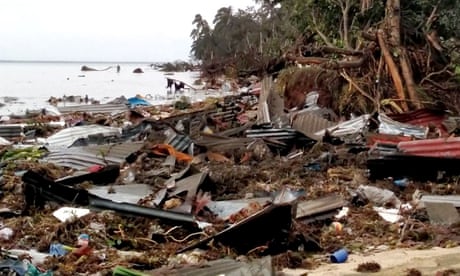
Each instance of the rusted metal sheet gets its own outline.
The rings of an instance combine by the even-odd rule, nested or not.
[[[73,105],[58,107],[59,112],[62,114],[66,114],[78,112],[83,112],[97,114],[116,114],[124,112],[128,110],[128,106],[125,104],[90,104],[86,105]]]
[[[69,167],[78,170],[83,170],[94,165],[99,165],[103,166],[108,165],[118,165],[122,163],[128,155],[139,150],[143,147],[143,142],[132,142],[130,143],[125,143],[108,145],[92,146],[73,148],[67,148],[57,151],[51,152],[42,160],[61,166]]]
[[[292,127],[306,135],[308,137],[319,141],[322,137],[322,135],[316,135],[315,133],[321,130],[326,129],[336,124],[321,117],[314,113],[310,112],[301,112],[296,114],[292,121]]]
[[[405,141],[411,141],[413,137],[398,135],[383,134],[377,133],[372,133],[367,136],[366,141],[367,141],[367,145],[371,146],[377,144],[375,143],[390,145],[396,145],[400,142]]]
[[[447,138],[441,138],[420,140],[401,142],[398,144],[398,148],[401,152],[412,155],[422,156],[437,157],[441,157],[460,158],[460,137],[449,137]]]
[[[447,134],[447,130],[443,123],[446,118],[447,120],[447,114],[442,110],[436,110],[424,108],[423,109],[419,109],[411,112],[399,114],[395,114],[387,115],[392,119],[399,122],[413,125],[426,126],[433,126],[439,129],[442,134]]]

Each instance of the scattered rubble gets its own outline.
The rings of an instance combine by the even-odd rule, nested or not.
[[[367,114],[341,121],[317,105],[318,95],[307,95],[305,108],[295,102],[297,110],[286,111],[272,88],[273,83],[265,78],[260,84],[257,95],[247,92],[219,99],[211,98],[198,104],[183,99],[171,105],[155,106],[143,104],[142,98],[131,98],[116,104],[75,106],[74,112],[64,108],[58,115],[37,114],[26,119],[16,119],[0,124],[1,150],[0,244],[4,257],[0,267],[12,269],[21,275],[86,275],[97,272],[101,275],[200,275],[236,272],[267,276],[284,268],[313,268],[330,261],[329,255],[346,248],[347,255],[385,248],[425,248],[433,246],[454,247],[460,242],[458,207],[460,164],[457,137],[445,113],[426,111],[395,115],[379,113]],[[376,262],[359,265],[358,271],[374,272],[381,269]]]

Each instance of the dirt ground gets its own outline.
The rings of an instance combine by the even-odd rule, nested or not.
[[[325,264],[313,270],[299,269],[287,269],[283,270],[284,275],[289,276],[295,276],[306,275],[310,276],[319,275],[326,275],[330,276],[337,275],[410,275],[460,275],[460,247],[452,248],[436,248],[419,250],[405,249],[400,249],[385,251],[366,255],[350,254],[346,263],[338,264]],[[371,273],[369,272],[365,273],[357,272],[357,265],[369,262],[377,262],[381,267],[380,272]]]

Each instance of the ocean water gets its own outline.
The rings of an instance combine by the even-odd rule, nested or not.
[[[0,110],[0,115],[7,115],[13,113],[22,113],[26,110],[35,110],[40,109],[48,105],[48,100],[52,97],[62,98],[64,96],[79,96],[83,99],[87,94],[89,99],[93,99],[104,103],[121,96],[128,98],[138,95],[147,96],[153,104],[163,102],[172,96],[167,94],[166,83],[166,77],[177,79],[192,85],[198,77],[198,72],[177,72],[172,75],[167,75],[150,67],[150,64],[130,63],[120,63],[120,72],[117,72],[116,63],[83,63],[73,62],[69,63],[57,62],[0,62],[0,102],[5,104]],[[110,67],[110,69],[102,71],[80,71],[83,65],[100,70]],[[132,71],[137,68],[141,68],[144,73],[137,74]],[[9,97],[17,98],[12,101]]]

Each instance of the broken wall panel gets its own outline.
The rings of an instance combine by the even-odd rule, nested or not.
[[[209,237],[178,251],[178,253],[187,251],[196,248],[205,247],[209,242],[213,240],[222,244],[233,248],[239,253],[244,254],[257,247],[261,246],[265,246],[268,252],[273,253],[281,249],[286,244],[286,240],[292,224],[292,210],[293,206],[290,204],[272,204],[258,212],[227,228],[213,236]]]

